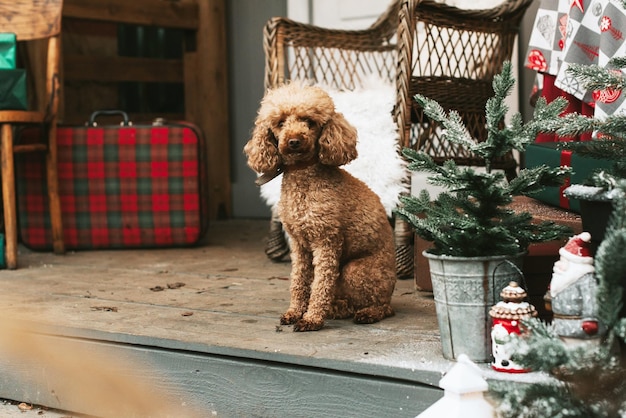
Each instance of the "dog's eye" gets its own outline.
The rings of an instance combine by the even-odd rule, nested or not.
[[[305,121],[307,124],[309,128],[314,128],[312,127],[316,126],[316,122],[313,119],[307,118],[306,117]]]
[[[283,120],[285,119],[280,119],[277,124],[278,127],[281,128],[283,127],[285,121]]]

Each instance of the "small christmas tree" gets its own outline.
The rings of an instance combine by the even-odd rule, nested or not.
[[[429,183],[446,187],[449,191],[442,193],[433,201],[425,189],[417,196],[406,196],[401,199],[403,206],[396,212],[411,224],[419,236],[434,243],[431,253],[467,257],[476,256],[515,255],[526,250],[530,243],[547,241],[559,238],[570,232],[569,228],[550,222],[533,223],[530,213],[516,213],[507,207],[517,195],[531,195],[549,185],[560,185],[569,173],[568,169],[543,166],[521,170],[516,178],[507,183],[503,173],[491,170],[492,162],[514,150],[523,151],[546,126],[550,126],[567,105],[564,99],[558,99],[549,104],[543,99],[538,100],[532,120],[524,124],[519,113],[512,117],[510,125],[505,126],[503,122],[508,109],[505,102],[515,82],[512,76],[510,62],[506,62],[501,73],[494,78],[493,87],[495,95],[486,103],[486,116],[488,136],[484,142],[479,142],[470,135],[457,112],[451,111],[447,114],[436,101],[418,95],[414,98],[423,108],[426,115],[438,123],[445,131],[446,139],[465,148],[484,159],[486,170],[482,172],[470,167],[460,168],[450,159],[441,166],[436,164],[428,154],[408,148],[402,151],[409,161],[409,170],[430,172]]]
[[[582,155],[598,159],[613,161],[613,168],[609,171],[596,171],[588,180],[589,185],[597,186],[607,190],[613,189],[619,178],[626,178],[626,115],[622,114],[611,115],[602,120],[593,117],[585,116],[575,113],[570,113],[554,121],[556,125],[549,127],[559,135],[567,137],[589,132],[594,132],[594,139],[590,141],[572,142],[562,142],[561,146]],[[609,90],[616,91],[623,91],[626,86],[626,80],[619,69],[626,68],[626,57],[612,58],[606,67],[600,67],[596,65],[588,65],[572,64],[567,71],[581,82],[587,89],[597,91]]]
[[[490,390],[499,403],[498,412],[501,417],[521,418],[557,416],[564,417],[626,417],[626,316],[623,305],[626,277],[626,181],[622,180],[616,186],[618,198],[614,199],[614,207],[605,236],[594,258],[595,273],[599,288],[597,299],[600,320],[609,328],[606,337],[599,346],[572,346],[564,343],[551,327],[537,319],[522,321],[528,331],[522,338],[514,336],[508,346],[516,363],[536,371],[544,371],[554,377],[555,381],[528,385],[505,383],[492,384]]]

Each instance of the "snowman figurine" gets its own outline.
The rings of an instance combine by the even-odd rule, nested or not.
[[[565,246],[559,249],[560,258],[554,265],[549,291],[553,316],[553,325],[555,332],[568,344],[583,344],[587,342],[598,342],[606,331],[606,327],[597,319],[598,305],[596,298],[598,287],[594,273],[594,260],[590,253],[589,245],[591,240],[591,235],[586,231],[569,239]]]
[[[511,334],[520,334],[522,330],[520,326],[520,320],[526,318],[533,317],[537,315],[535,307],[524,300],[527,296],[526,291],[515,282],[513,281],[500,292],[502,300],[491,308],[489,314],[492,318],[492,329],[491,333],[492,343],[492,352],[494,360],[491,366],[496,371],[512,373],[521,373],[529,371],[514,362],[510,358],[510,354],[506,349],[508,338]]]

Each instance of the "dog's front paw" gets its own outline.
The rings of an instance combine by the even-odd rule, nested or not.
[[[280,324],[283,325],[291,325],[296,323],[296,322],[302,318],[302,314],[298,314],[297,312],[292,310],[289,310],[283,314],[280,318]]]
[[[296,322],[294,326],[293,331],[297,332],[312,331],[316,331],[321,329],[324,325],[324,320],[322,319],[307,318],[303,318]]]

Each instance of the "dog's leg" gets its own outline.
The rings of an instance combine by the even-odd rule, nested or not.
[[[332,237],[325,237],[326,245],[314,250],[313,264],[314,266],[314,277],[311,287],[311,293],[308,308],[302,319],[297,322],[294,327],[294,331],[316,331],[323,327],[325,318],[329,317],[331,309],[336,293],[337,282],[339,278],[339,264],[340,254],[338,249],[342,248],[342,244],[340,239]]]
[[[385,305],[374,306],[368,307],[357,311],[354,316],[354,322],[358,324],[370,324],[378,322],[387,317],[393,316],[395,314],[393,309],[390,304],[383,304]]]
[[[342,273],[344,292],[349,295],[350,302],[356,307],[354,315],[354,322],[360,324],[369,324],[377,322],[387,317],[395,315],[390,303],[396,280],[394,265],[395,261],[390,250],[384,253],[354,260],[344,266]]]
[[[337,295],[332,305],[328,315],[328,319],[346,319],[354,317],[354,308],[350,304],[348,300]]]
[[[302,318],[307,309],[309,303],[311,288],[311,283],[313,279],[313,265],[312,254],[308,251],[294,243],[291,254],[292,262],[292,266],[290,290],[290,305],[287,311],[281,317],[279,322],[283,325],[290,325],[295,323]]]

